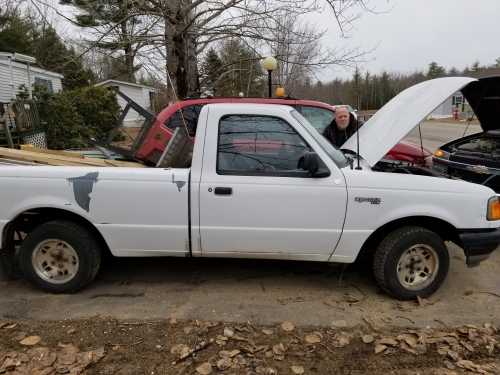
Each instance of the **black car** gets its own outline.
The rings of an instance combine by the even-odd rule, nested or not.
[[[462,89],[462,93],[476,115],[483,131],[469,136],[457,139],[442,146],[435,153],[433,159],[433,167],[436,171],[449,176],[484,185],[492,188],[495,192],[500,193],[500,76],[479,79],[471,83]]]

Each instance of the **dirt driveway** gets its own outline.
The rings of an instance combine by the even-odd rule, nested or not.
[[[432,374],[437,375],[500,374],[500,333],[496,328],[500,320],[500,251],[478,268],[466,269],[458,251],[453,257],[450,277],[441,290],[429,300],[398,302],[382,294],[375,285],[369,268],[363,265],[344,267],[300,262],[271,262],[240,260],[145,259],[109,260],[95,283],[79,294],[54,296],[39,292],[21,280],[0,283],[0,374],[19,375],[93,374],[126,375],[149,374],[231,374],[254,375],[305,374],[348,374],[401,375]]]
[[[260,324],[272,324],[289,319],[300,325],[330,326],[334,324],[352,326],[362,324],[367,317],[377,326],[413,326],[418,327],[490,322],[496,324],[500,323],[500,251],[477,268],[466,269],[462,252],[453,246],[451,271],[445,284],[429,301],[413,302],[398,302],[381,293],[375,284],[370,268],[361,264],[345,266],[314,263],[246,260],[174,259],[111,259],[106,261],[98,278],[90,287],[75,295],[49,295],[36,290],[22,280],[0,282],[0,317],[19,319],[56,320],[101,316],[122,319],[162,319],[169,318],[237,322],[251,321]]]

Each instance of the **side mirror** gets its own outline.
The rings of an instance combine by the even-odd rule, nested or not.
[[[330,175],[330,171],[323,165],[323,163],[319,157],[315,152],[306,152],[299,160],[298,164],[298,168],[308,171],[312,177],[327,177]]]

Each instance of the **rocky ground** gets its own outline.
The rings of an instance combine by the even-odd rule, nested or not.
[[[343,327],[345,322],[339,321],[332,327],[297,327],[293,322],[287,321],[271,326],[259,326],[249,322],[242,324],[225,324],[216,322],[167,320],[161,321],[125,321],[96,318],[92,319],[43,322],[31,321],[0,321],[0,374],[18,375],[89,374],[267,374],[430,374],[442,375],[463,374],[500,374],[500,332],[492,325],[433,328],[388,330],[377,327],[367,319],[364,325],[352,328]]]

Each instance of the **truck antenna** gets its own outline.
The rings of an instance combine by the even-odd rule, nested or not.
[[[357,152],[356,150],[357,156],[357,165],[355,169],[357,170],[361,170],[362,169],[360,166],[360,151],[359,132],[359,122],[357,118],[356,121],[356,142]]]
[[[360,88],[359,86],[360,72],[358,66],[357,65],[355,70],[354,77],[354,78],[356,90],[356,104],[358,110],[361,106]],[[355,169],[357,170],[361,170],[360,163],[360,156],[359,129],[359,121],[357,117],[355,118],[356,122],[356,135],[357,139],[356,144],[357,142],[357,165]]]

